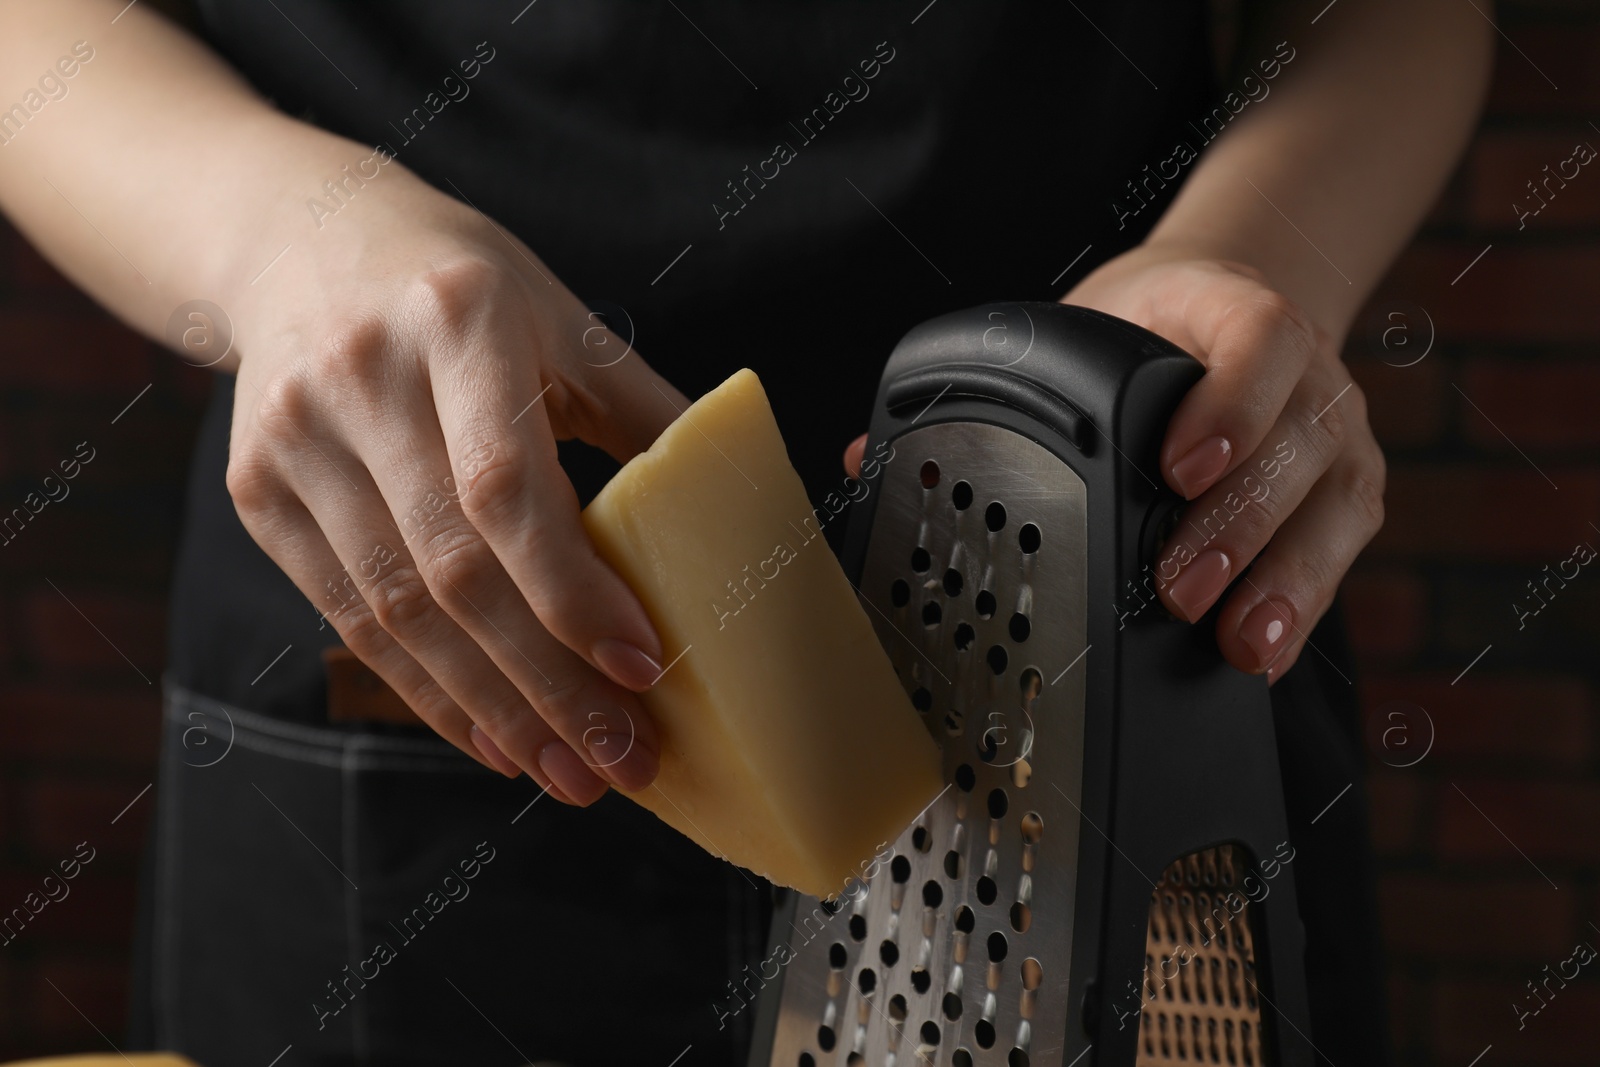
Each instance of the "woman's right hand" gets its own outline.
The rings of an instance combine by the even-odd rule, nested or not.
[[[665,651],[639,599],[597,554],[581,523],[578,498],[557,460],[556,440],[577,437],[624,461],[650,444],[688,401],[602,325],[529,249],[473,208],[445,196],[392,161],[255,282],[228,295],[239,363],[226,484],[245,527],[338,632],[347,646],[390,685],[429,726],[469,755],[510,776],[523,769],[560,800],[588,805],[612,783],[633,791],[648,785],[658,770],[658,736],[636,695],[659,677]]]

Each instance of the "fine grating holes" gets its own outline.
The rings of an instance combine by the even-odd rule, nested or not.
[[[942,607],[937,601],[926,601],[922,609],[922,619],[924,626],[931,629],[938,626],[942,618]]]
[[[1021,831],[1024,842],[1030,844],[1035,844],[1042,838],[1043,824],[1042,818],[1036,811],[1030,811],[1024,815],[1021,821]]]
[[[912,970],[910,977],[911,983],[915,991],[919,994],[926,994],[931,986],[931,977],[926,968],[919,967]]]
[[[1027,615],[1019,612],[1013,614],[1010,620],[1008,629],[1011,639],[1017,643],[1026,642],[1031,632],[1031,624]]]
[[[975,640],[976,635],[972,626],[965,622],[957,624],[953,634],[955,647],[959,651],[969,650]]]
[[[959,1019],[962,1013],[963,1005],[960,996],[952,991],[944,995],[942,1002],[943,1013],[947,1019],[953,1022]]]
[[[926,853],[931,845],[931,835],[924,825],[913,828],[912,839],[913,847],[919,852]]]
[[[893,881],[898,884],[902,884],[908,881],[911,871],[910,861],[904,855],[896,855],[891,862],[891,873]]]
[[[1030,1063],[1030,1058],[1028,1053],[1020,1047],[1013,1047],[1009,1053],[1007,1063],[1009,1067],[1029,1067]]]
[[[987,799],[987,806],[989,814],[992,819],[999,819],[1004,817],[1008,810],[1009,803],[1006,791],[1002,788],[997,787],[990,792]]]
[[[947,733],[951,736],[961,736],[964,726],[964,716],[959,710],[952,708],[946,713],[944,721]]]
[[[815,1067],[815,1058],[808,1052],[802,1052],[798,1059],[798,1067]]]
[[[867,934],[867,923],[865,917],[861,915],[851,915],[848,925],[850,935],[854,941],[860,942],[864,940]]]
[[[990,960],[995,963],[1004,962],[1008,949],[1008,943],[1004,934],[999,931],[993,931],[987,939],[987,949]]]
[[[903,1023],[907,1016],[907,1003],[905,997],[900,994],[896,994],[889,1000],[889,1012],[891,1020],[896,1023]]]
[[[973,492],[969,483],[963,479],[953,485],[951,496],[953,506],[958,510],[964,510],[970,506],[973,500]]]
[[[975,608],[980,618],[987,619],[993,616],[997,608],[997,602],[993,593],[988,590],[981,590],[975,597]]]
[[[954,850],[950,850],[946,854],[943,865],[946,876],[953,880],[960,879],[962,870],[962,858],[960,853]]]
[[[1019,901],[1012,904],[1009,915],[1010,923],[1014,931],[1025,934],[1031,924],[1031,908],[1025,903]]]
[[[997,532],[1004,527],[1006,520],[1006,509],[1000,501],[993,501],[987,508],[985,512],[985,522],[988,529],[992,532]]]
[[[956,910],[954,925],[959,932],[970,934],[975,928],[975,913],[967,905],[962,905]]]
[[[891,586],[891,604],[896,607],[903,607],[909,602],[910,594],[910,588],[907,582],[902,579],[895,579]]]
[[[1004,673],[1008,663],[1008,655],[1004,647],[1000,645],[993,645],[989,650],[986,656],[986,660],[992,672],[996,675]]]
[[[974,788],[976,777],[973,768],[967,764],[962,764],[957,767],[954,778],[956,786],[965,792],[969,792]]]
[[[1022,704],[1025,709],[1030,708],[1040,694],[1042,687],[1042,676],[1036,667],[1028,667],[1020,675],[1019,682]]]
[[[931,568],[931,557],[925,548],[918,546],[913,551],[911,555],[911,567],[917,573],[925,573]]]
[[[988,906],[993,904],[997,897],[997,886],[993,879],[986,875],[979,878],[976,884],[975,891],[977,898],[982,905]]]
[[[969,1050],[962,1048],[958,1048],[954,1053],[952,1057],[952,1067],[973,1067],[973,1057]],[[814,1067],[810,1064],[804,1064],[803,1067]]]
[[[829,948],[829,965],[836,970],[840,970],[844,968],[848,960],[847,950],[843,943],[835,942]]]
[[[995,1030],[993,1024],[986,1020],[979,1020],[974,1026],[974,1037],[977,1044],[984,1049],[992,1048],[995,1041]]]
[[[940,476],[940,470],[936,461],[929,459],[922,464],[920,471],[921,486],[925,489],[933,489],[939,484]]]
[[[836,1042],[836,1036],[834,1031],[831,1027],[824,1025],[818,1029],[818,1046],[825,1052],[830,1052],[834,1049]]]
[[[858,988],[863,996],[871,996],[875,991],[877,983],[877,976],[875,971],[870,968],[863,968],[858,977]]]
[[[1028,957],[1022,962],[1021,972],[1024,989],[1028,991],[1036,990],[1042,982],[1042,966],[1036,958]]]
[[[898,946],[891,940],[886,939],[880,943],[879,957],[885,967],[893,967],[898,960]]]
[[[1030,522],[1025,524],[1020,528],[1018,538],[1020,547],[1023,552],[1031,554],[1039,549],[1042,539],[1041,531],[1038,526]]]
[[[943,577],[943,587],[946,595],[953,598],[959,596],[963,588],[964,580],[960,572],[954,568],[948,568]]]
[[[930,1045],[937,1045],[941,1037],[941,1032],[939,1026],[934,1021],[930,1020],[923,1023],[920,1033],[923,1043]]]
[[[997,726],[985,730],[977,743],[977,753],[981,761],[987,764],[992,764],[998,756],[999,745],[1003,742],[1003,728]]]
[[[912,692],[911,701],[917,711],[925,712],[931,709],[933,701],[931,692],[924,687],[919,687]]]
[[[930,908],[937,908],[943,901],[943,891],[938,881],[929,879],[924,885],[922,892],[924,904]]]

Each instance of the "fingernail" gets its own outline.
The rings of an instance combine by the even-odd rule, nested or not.
[[[594,658],[606,674],[617,683],[635,691],[642,691],[650,688],[662,673],[661,665],[639,648],[620,639],[606,638],[595,643],[592,650]]]
[[[1171,598],[1190,623],[1196,621],[1225,588],[1231,571],[1231,561],[1221,550],[1211,549],[1202,553],[1189,562],[1168,586]]]
[[[645,789],[655,778],[659,769],[659,757],[631,734],[591,731],[585,733],[584,742],[590,756],[589,766],[613,781],[623,789],[631,792]]]
[[[1170,468],[1174,479],[1178,484],[1186,499],[1193,499],[1213,484],[1226,468],[1231,457],[1232,447],[1226,437],[1212,436],[1194,446]]]
[[[470,729],[469,734],[474,745],[496,770],[509,778],[516,778],[522,773],[521,769],[507,756],[498,747],[476,723]]]
[[[563,741],[556,740],[548,743],[541,749],[537,758],[538,765],[553,785],[564,793],[576,806],[588,806],[607,791],[606,784],[598,778],[579,755]]]
[[[1258,663],[1256,674],[1267,670],[1288,645],[1286,639],[1293,625],[1294,610],[1292,604],[1280,599],[1273,599],[1260,604],[1249,613],[1241,624],[1239,630],[1240,637],[1255,652]]]

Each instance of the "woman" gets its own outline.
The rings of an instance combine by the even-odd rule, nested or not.
[[[1290,439],[1308,460],[1285,469],[1273,506],[1251,510],[1161,591],[1169,610],[1190,622],[1206,616],[1229,662],[1273,680],[1312,976],[1314,1041],[1336,1063],[1385,1058],[1359,790],[1311,828],[1309,818],[1360,771],[1348,667],[1331,607],[1340,577],[1381,522],[1383,462],[1338,352],[1356,311],[1432,201],[1468,135],[1488,75],[1490,26],[1459,3],[1256,4],[1214,71],[1207,11],[1197,2],[858,5],[338,4],[317,0],[203,0],[196,38],[141,3],[62,0],[0,12],[0,69],[45,72],[1,121],[0,206],[51,260],[123,320],[217,372],[196,455],[173,606],[167,723],[136,1010],[139,1038],[208,1061],[597,1063],[739,1062],[749,1015],[716,1025],[724,983],[763,950],[766,894],[611,793],[654,776],[654,736],[636,698],[662,672],[663,650],[640,604],[582,536],[578,504],[701,392],[743,364],[760,372],[800,473],[816,495],[838,480],[838,448],[862,428],[883,357],[922,318],[989,299],[1056,298],[1097,307],[1162,332],[1208,365],[1171,423],[1161,458],[1171,486],[1209,511],[1244,466]],[[320,650],[343,642],[432,728],[338,721]],[[640,727],[626,760],[588,727],[620,706]]]

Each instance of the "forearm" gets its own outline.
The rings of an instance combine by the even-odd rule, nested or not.
[[[160,338],[172,309],[191,299],[207,299],[226,307],[297,233],[309,238],[316,228],[305,207],[326,180],[370,155],[371,150],[289,118],[272,108],[215,54],[141,3],[124,10],[123,0],[15,0],[0,6],[0,70],[11,72],[0,87],[0,109],[19,103],[23,110],[0,116],[0,208],[58,268],[119,317],[149,336]],[[58,68],[63,55],[78,60]]]
[[[1247,32],[1238,57],[1247,65],[1272,56],[1277,41],[1296,49],[1264,99],[1248,104],[1214,141],[1148,241],[1200,258],[1233,260],[1259,269],[1273,288],[1297,302],[1319,324],[1338,339],[1433,202],[1473,128],[1492,60],[1492,28],[1479,12],[1458,0],[1340,0],[1312,27],[1302,8],[1290,20],[1281,4],[1271,5]],[[1245,69],[1228,86],[1237,87]]]

